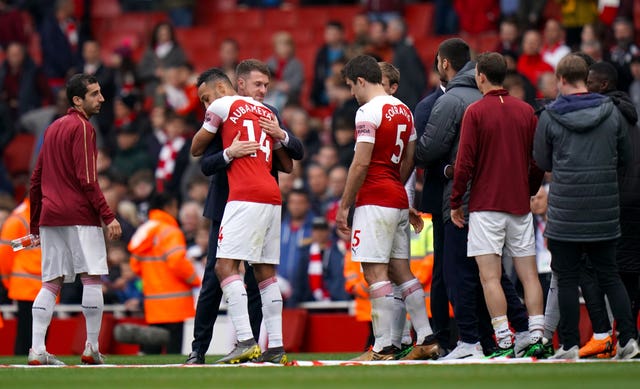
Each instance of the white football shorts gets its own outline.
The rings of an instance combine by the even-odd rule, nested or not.
[[[91,275],[108,275],[107,258],[104,235],[101,227],[93,226],[75,225],[73,226],[40,226],[40,233],[42,253],[42,282],[50,281],[59,277],[64,277],[64,283],[73,283],[77,274],[84,273]]]
[[[355,207],[351,237],[352,260],[357,262],[378,263],[388,263],[390,258],[401,259],[409,259],[409,239],[410,233],[409,213],[408,209],[401,209],[369,205]]]
[[[281,206],[277,205],[240,201],[231,201],[226,204],[218,236],[217,258],[222,258],[240,260],[246,260],[251,263],[279,265],[280,252]]]
[[[467,250],[467,255],[470,257],[489,254],[496,254],[502,256],[504,251],[504,255],[510,256],[514,258],[536,255],[535,239],[533,222],[531,213],[524,215],[514,215],[503,212],[489,211],[476,211],[469,214],[469,228]]]

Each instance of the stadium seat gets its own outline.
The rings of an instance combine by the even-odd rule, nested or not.
[[[91,3],[91,17],[115,17],[121,14],[122,12],[119,1],[117,0],[92,0]]]
[[[410,4],[405,7],[404,16],[408,29],[408,34],[416,39],[417,39],[431,35],[433,31],[435,7],[434,3],[417,3],[413,4]]]
[[[304,309],[284,309],[282,315],[282,326],[284,347],[287,352],[300,352],[303,347],[303,343],[305,335],[306,324],[307,324],[308,311]]]
[[[433,65],[437,52],[439,46],[441,42],[454,36],[429,36],[422,39],[415,39],[414,45],[418,53],[424,64],[426,69],[431,69]]]

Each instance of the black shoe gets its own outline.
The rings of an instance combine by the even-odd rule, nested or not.
[[[194,365],[205,364],[205,359],[204,355],[199,353],[195,351],[194,351],[189,354],[189,355],[186,361],[185,360],[185,364],[190,365]]]

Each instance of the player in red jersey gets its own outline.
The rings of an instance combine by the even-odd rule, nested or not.
[[[260,120],[274,121],[274,114],[259,102],[249,97],[238,96],[227,76],[219,69],[214,68],[206,71],[198,78],[198,96],[207,109],[203,126],[194,136],[191,151],[194,156],[201,155],[219,131],[225,150],[235,139],[258,141],[259,147],[255,153],[241,158],[234,159],[227,169],[229,184],[229,194],[218,237],[217,261],[215,267],[228,307],[228,312],[235,327],[238,343],[230,354],[217,362],[221,363],[239,363],[253,360],[286,363],[282,339],[282,298],[276,279],[275,267],[279,262],[281,199],[279,188],[271,172],[273,158],[283,167],[282,171],[291,172],[293,162],[283,149],[282,145],[261,129]],[[252,334],[247,307],[247,295],[243,280],[239,273],[239,263],[245,259],[253,266],[261,294],[263,315],[268,337],[268,350],[262,354]]]
[[[352,237],[352,257],[354,261],[361,262],[365,279],[369,285],[375,342],[373,348],[372,360],[384,360],[393,359],[398,351],[391,343],[391,323],[393,319],[393,282],[399,286],[417,336],[417,345],[404,359],[422,359],[437,358],[440,349],[429,325],[421,283],[411,273],[409,265],[409,205],[404,183],[412,172],[416,136],[411,110],[395,97],[387,95],[382,84],[382,72],[374,58],[369,56],[358,56],[349,61],[342,72],[346,82],[361,106],[356,115],[356,145],[354,158],[349,171],[346,185],[337,217],[338,228],[344,233],[350,233]],[[355,203],[352,230],[346,225],[349,208]]]

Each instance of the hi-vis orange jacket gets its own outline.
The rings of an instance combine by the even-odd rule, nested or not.
[[[195,315],[194,301],[192,288],[200,285],[201,282],[192,265],[186,257],[186,245],[184,236],[174,217],[161,210],[150,210],[149,215],[149,220],[138,228],[130,242],[128,248],[132,255],[130,261],[131,269],[142,278],[144,301],[145,318],[148,323],[174,323],[181,322]]]
[[[25,199],[12,213],[3,226],[0,235],[0,270],[4,284],[7,288],[9,292],[8,297],[13,300],[28,301],[34,301],[41,287],[41,250],[39,247],[35,248],[26,248],[14,253],[9,242],[12,240],[29,234],[30,208],[30,204],[29,199]]]

